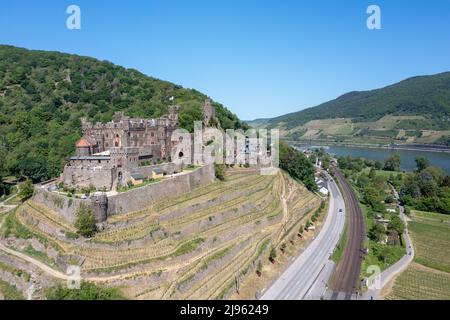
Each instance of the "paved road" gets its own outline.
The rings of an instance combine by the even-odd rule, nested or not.
[[[374,300],[378,299],[382,289],[385,286],[399,273],[405,270],[412,261],[413,261],[415,253],[414,249],[407,226],[407,221],[403,206],[399,206],[400,217],[405,225],[405,231],[404,236],[406,247],[406,255],[396,263],[384,271],[376,278],[374,283],[370,284],[369,289],[363,296],[363,299],[368,299],[366,300],[374,299]],[[393,189],[398,201],[399,197],[397,191]]]
[[[333,293],[330,299],[343,299],[347,300],[352,298],[359,290],[360,284],[360,272],[363,255],[363,245],[365,238],[365,230],[363,213],[358,200],[353,190],[343,175],[336,168],[335,175],[338,180],[345,199],[346,207],[348,211],[347,241],[339,263],[336,269],[335,277],[331,289]]]
[[[314,285],[321,277],[322,272],[327,269],[326,267],[329,262],[329,257],[333,252],[338,243],[345,224],[345,207],[343,198],[335,182],[329,182],[330,196],[329,211],[327,217],[319,234],[306,249],[282,275],[261,297],[262,300],[300,300],[305,298]],[[338,212],[341,208],[344,212]]]

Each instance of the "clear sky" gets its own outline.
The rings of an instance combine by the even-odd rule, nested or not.
[[[46,1],[4,0],[0,6],[0,43],[33,49],[54,50],[94,57],[138,70],[146,74],[201,91],[222,103],[244,120],[281,115],[325,102],[349,91],[371,89],[385,86],[412,76],[450,71],[450,0],[371,0],[129,0],[50,0]],[[67,30],[66,25],[66,9],[71,3],[81,7],[81,30]],[[382,30],[368,30],[366,8],[372,4],[380,5],[382,15]]]

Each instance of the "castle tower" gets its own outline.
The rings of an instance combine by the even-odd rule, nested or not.
[[[105,193],[100,195],[92,196],[91,200],[94,216],[97,223],[105,222],[107,219],[108,199]]]
[[[178,126],[179,124],[179,111],[180,107],[178,106],[169,106],[168,109],[169,113],[168,117],[171,125],[174,126]]]
[[[203,121],[205,126],[209,126],[211,124],[211,120],[215,118],[215,108],[212,106],[211,101],[210,99],[206,99],[205,102],[203,109],[204,121]]]

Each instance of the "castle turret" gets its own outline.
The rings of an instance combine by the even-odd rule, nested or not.
[[[204,121],[203,121],[205,126],[209,126],[211,124],[211,120],[215,118],[215,110],[214,105],[213,107],[210,99],[206,99],[205,102],[203,109]]]
[[[96,195],[91,198],[93,211],[94,216],[97,223],[105,222],[107,219],[108,199],[105,193],[101,195]]]
[[[174,126],[178,126],[179,124],[179,111],[180,107],[178,106],[169,106],[168,109],[169,113],[168,118],[170,122],[170,125]]]

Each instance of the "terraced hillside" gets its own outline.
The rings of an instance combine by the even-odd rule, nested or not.
[[[232,292],[236,281],[255,271],[259,261],[266,263],[271,248],[280,246],[283,241],[307,222],[320,204],[320,199],[281,171],[273,176],[262,176],[250,170],[236,169],[227,172],[225,182],[218,181],[172,200],[159,202],[139,212],[110,217],[105,228],[89,240],[77,238],[74,228],[55,213],[31,201],[24,204],[5,218],[2,228],[3,243],[63,273],[69,265],[80,264],[83,279],[104,283],[109,286],[119,287],[127,297],[134,299],[222,299]]]

